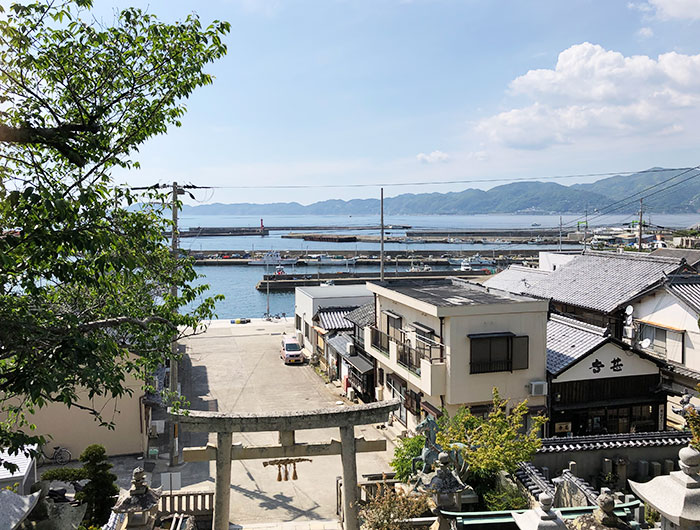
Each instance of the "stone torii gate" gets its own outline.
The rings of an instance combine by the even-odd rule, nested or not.
[[[341,455],[343,478],[343,506],[346,530],[358,530],[357,483],[356,452],[386,451],[386,440],[355,439],[354,426],[385,422],[390,412],[399,408],[400,400],[394,399],[370,404],[315,410],[267,414],[232,414],[204,411],[191,411],[186,415],[170,413],[171,418],[181,424],[183,428],[195,432],[217,432],[217,446],[209,444],[205,447],[184,449],[184,461],[191,462],[216,460],[216,468],[213,530],[229,530],[231,472],[232,460],[308,457],[312,456]],[[232,445],[233,432],[264,432],[277,431],[279,435],[279,445],[267,446],[244,446],[240,444]],[[295,443],[295,431],[300,430],[329,428],[339,427],[341,441],[335,440],[325,443]]]

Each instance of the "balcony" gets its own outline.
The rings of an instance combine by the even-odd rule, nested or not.
[[[388,357],[389,355],[389,349],[390,337],[385,333],[376,328],[372,327],[371,330],[371,343],[372,347],[382,353]]]

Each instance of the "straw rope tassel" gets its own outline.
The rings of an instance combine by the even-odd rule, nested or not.
[[[284,480],[287,481],[289,480],[289,475],[288,466],[286,463],[284,466]]]
[[[281,465],[277,465],[278,469],[277,481],[282,481],[281,468],[282,467]]]
[[[296,462],[295,462],[291,465],[293,465],[293,469],[292,480],[297,480],[298,478],[296,466]]]

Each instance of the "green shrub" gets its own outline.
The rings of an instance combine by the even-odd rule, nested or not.
[[[488,511],[501,511],[512,510],[529,509],[529,500],[517,487],[509,486],[497,485],[494,489],[484,492],[483,497],[484,505]]]
[[[81,492],[76,495],[78,499],[86,502],[88,507],[84,521],[91,525],[100,526],[105,524],[109,519],[112,507],[116,502],[116,496],[119,492],[119,488],[115,483],[117,476],[109,471],[113,466],[107,460],[105,448],[97,443],[87,447],[80,456],[80,461],[84,463],[83,467],[89,479],[88,483]]]
[[[425,443],[425,438],[421,434],[413,437],[408,437],[400,439],[398,444],[394,450],[394,457],[389,464],[396,473],[395,479],[405,482],[410,478],[412,471],[412,458],[420,456]]]
[[[44,472],[41,476],[41,480],[48,481],[77,482],[81,480],[85,480],[89,478],[86,472],[83,468],[55,468]]]

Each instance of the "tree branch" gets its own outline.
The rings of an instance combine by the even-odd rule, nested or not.
[[[124,316],[93,321],[85,323],[79,326],[80,331],[91,331],[96,329],[100,329],[118,326],[124,324],[132,324],[137,325],[144,329],[148,328],[148,325],[155,322],[165,324],[172,329],[177,329],[177,326],[171,323],[168,319],[157,316],[150,316],[144,319],[140,319],[132,317]]]
[[[92,122],[87,124],[64,124],[57,127],[33,127],[29,126],[19,127],[12,127],[0,123],[0,142],[23,144],[40,144],[55,148],[72,163],[79,167],[86,166],[87,160],[69,142],[78,133],[84,132],[95,133],[99,132],[100,128],[96,123]]]

